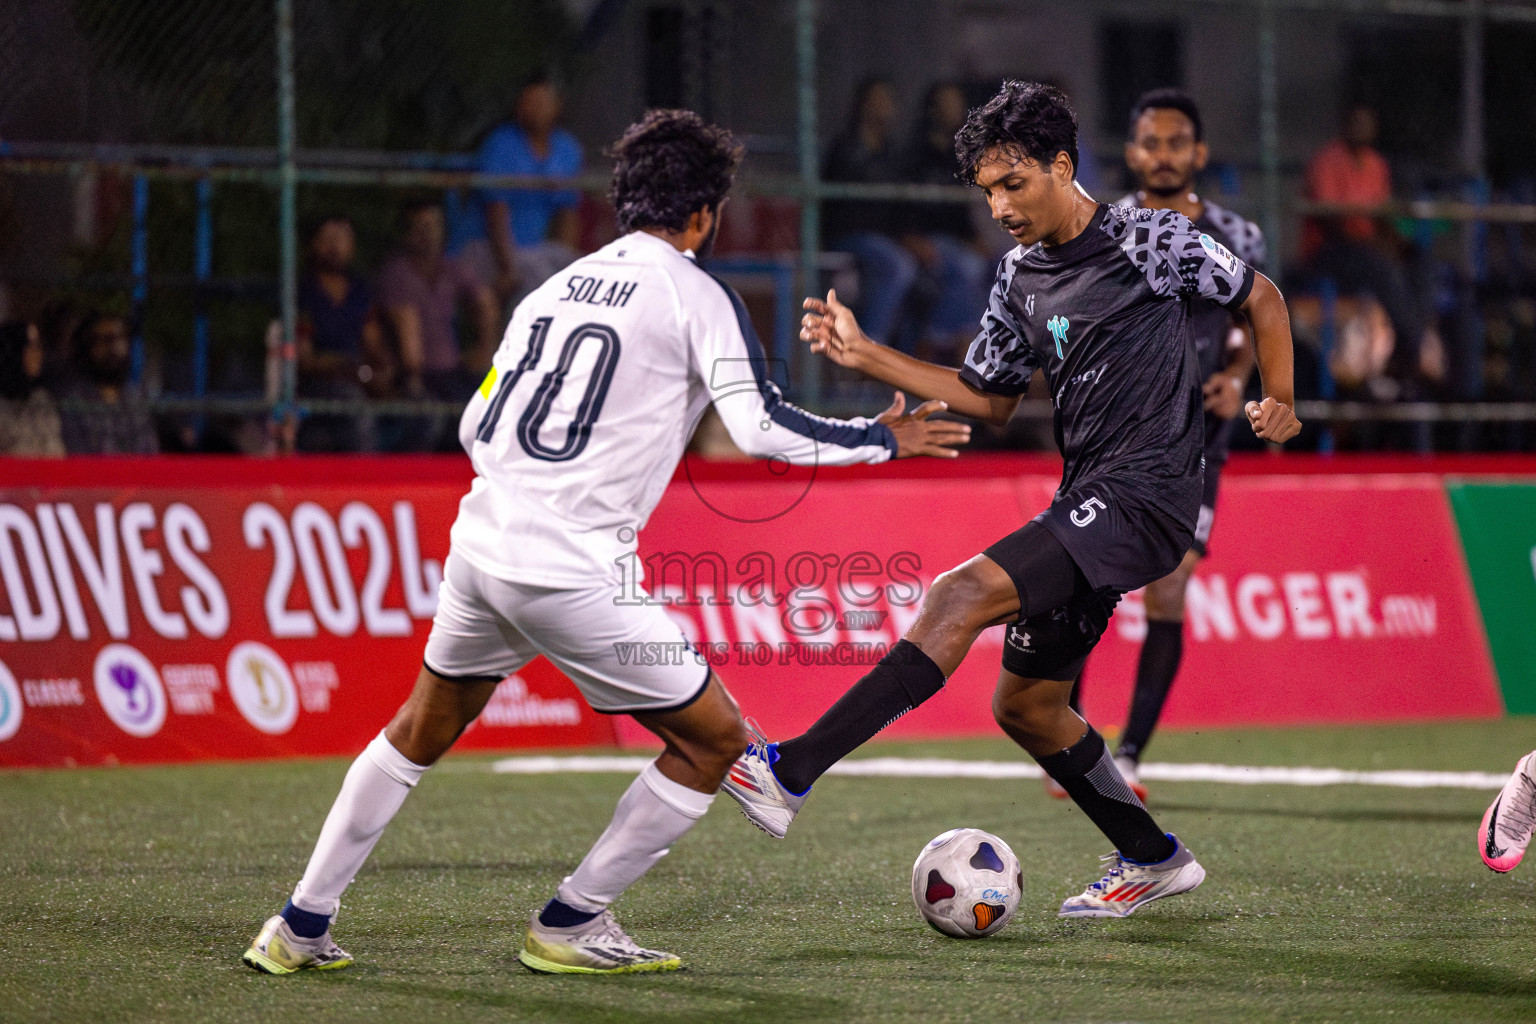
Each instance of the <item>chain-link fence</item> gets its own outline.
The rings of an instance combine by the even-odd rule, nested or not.
[[[275,4],[214,0],[11,0],[0,26],[0,72],[8,83],[0,100],[0,137],[12,140],[271,148],[278,137]],[[461,151],[472,147],[478,135],[507,114],[522,76],[558,61],[573,46],[575,26],[563,5],[553,2],[441,4],[417,0],[294,0],[293,25],[298,146],[313,148]]]
[[[1006,243],[972,195],[909,166],[943,82],[975,104],[1007,76],[1052,79],[1073,94],[1082,121],[1083,179],[1098,198],[1116,199],[1130,184],[1120,158],[1128,102],[1147,86],[1183,85],[1203,102],[1212,155],[1199,191],[1264,225],[1276,256],[1269,269],[1295,293],[1307,398],[1358,402],[1309,408],[1341,420],[1406,418],[1332,372],[1367,327],[1305,276],[1305,218],[1329,211],[1300,203],[1307,160],[1336,133],[1339,109],[1351,100],[1374,104],[1396,176],[1400,241],[1424,257],[1411,284],[1440,330],[1441,372],[1415,384],[1414,422],[1449,421],[1455,428],[1392,434],[1392,443],[1527,447],[1514,406],[1482,410],[1479,400],[1536,402],[1532,220],[1536,151],[1524,112],[1536,99],[1527,69],[1536,64],[1536,4],[1436,1],[1343,7],[1320,0],[1048,4],[842,0],[755,2],[578,0],[444,5],[410,0],[204,0],[12,0],[0,35],[0,277],[10,316],[99,306],[125,314],[136,337],[134,373],[167,415],[166,442],[204,447],[279,444],[257,423],[351,406],[285,391],[284,358],[294,353],[298,248],[320,218],[339,211],[355,224],[358,268],[375,270],[400,240],[400,210],[419,198],[444,200],[452,236],[479,203],[476,150],[491,129],[509,118],[521,84],[536,69],[552,69],[586,159],[578,242],[588,250],[612,235],[603,199],[602,148],[648,106],[686,105],[730,126],[746,141],[750,156],[723,232],[720,266],[743,291],[792,395],[823,408],[850,411],[868,395],[802,353],[793,336],[798,295],[833,283],[868,303],[882,279],[848,242],[850,213],[886,210],[886,235],[920,262],[917,284],[896,310],[904,345],[935,358],[952,358],[965,327],[947,319],[957,293],[940,266],[984,266]],[[887,80],[893,108],[888,128],[901,168],[873,178],[840,180],[828,158],[852,126],[855,93],[873,77]],[[964,239],[947,257],[906,227],[915,218]],[[286,68],[294,87],[286,120],[279,86]]]
[[[268,359],[274,314],[281,314],[284,245],[278,4],[165,0],[17,0],[0,22],[0,70],[8,85],[0,96],[0,275],[11,312],[68,326],[89,309],[125,315],[134,334],[134,375],[164,405],[217,395],[228,410],[281,400],[281,382]],[[380,172],[390,169],[469,168],[477,138],[509,115],[520,81],[536,69],[556,64],[573,43],[574,22],[557,3],[465,5],[349,0],[298,0],[292,4],[292,136],[298,161],[318,170],[293,193],[297,230],[329,212],[344,211],[357,225],[361,267],[375,266],[395,235],[400,205],[429,190],[381,186]],[[250,447],[250,438],[213,440]],[[355,173],[327,176],[327,166]]]
[[[13,0],[0,24],[0,66],[8,86],[0,100],[0,129],[7,139],[128,143],[176,143],[215,146],[270,146],[276,137],[275,40],[271,7],[261,4],[211,4],[177,0],[80,0],[71,4],[46,0]]]

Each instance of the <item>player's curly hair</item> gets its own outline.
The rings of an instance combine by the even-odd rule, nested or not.
[[[729,191],[744,152],[728,130],[708,123],[690,110],[651,110],[638,122],[630,126],[608,152],[615,162],[609,196],[615,210],[621,235],[650,226],[676,232],[685,229],[689,216],[702,208],[717,209]]]
[[[1075,178],[1078,166],[1077,119],[1068,97],[1056,87],[1041,83],[1008,79],[994,97],[982,106],[969,111],[966,122],[956,134],[955,146],[960,178],[967,185],[975,185],[978,164],[994,149],[1045,166],[1061,151],[1070,158]]]

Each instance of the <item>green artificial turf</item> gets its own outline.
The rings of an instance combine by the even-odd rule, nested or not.
[[[1509,876],[1494,876],[1478,861],[1474,834],[1491,792],[1156,783],[1152,810],[1198,854],[1210,877],[1197,893],[1151,904],[1131,920],[1061,922],[1053,916],[1060,901],[1093,879],[1107,845],[1075,808],[1046,798],[1038,782],[826,778],[783,843],[752,830],[725,798],[616,909],[639,940],[683,955],[684,973],[610,978],[531,976],[514,961],[524,924],[604,825],[627,777],[493,775],[487,758],[452,758],[427,775],[348,894],[335,935],[359,962],[349,970],[273,979],[243,968],[238,958],[262,920],[283,904],[346,768],[337,761],[0,774],[0,1021],[262,1021],[278,1024],[342,1021],[746,1022],[859,1021],[1536,1021],[1536,860]],[[1230,763],[1505,771],[1536,742],[1536,723],[1512,722],[1351,729],[1174,733],[1158,737],[1149,759]],[[926,839],[961,824],[1000,833],[1024,861],[1026,892],[1015,922],[994,939],[966,942],[943,938],[919,921],[908,894],[910,863]],[[1017,759],[1001,741],[874,745],[867,754]]]

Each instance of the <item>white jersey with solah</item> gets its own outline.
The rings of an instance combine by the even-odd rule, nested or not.
[[[768,375],[768,363],[739,296],[662,238],[636,231],[556,273],[518,305],[486,379],[461,416],[459,435],[477,474],[451,531],[452,550],[485,573],[508,581],[549,587],[586,587],[618,576],[620,560],[635,548],[636,537],[661,497],[705,409],[713,401],[734,443],[749,454],[803,464],[841,465],[885,461],[896,453],[891,429],[866,419],[838,420],[814,416],[786,402]]]

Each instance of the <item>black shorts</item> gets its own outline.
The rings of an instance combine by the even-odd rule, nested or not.
[[[1007,671],[1028,678],[1068,680],[1077,678],[1087,656],[1102,635],[1122,594],[1167,576],[1179,565],[1193,542],[1193,521],[1180,521],[1138,498],[1134,481],[1104,478],[1084,483],[1056,497],[1051,506],[1019,530],[992,545],[983,553],[1007,572],[1020,593],[1021,619],[1007,629],[1002,663]],[[1056,541],[1055,546],[1040,536],[1043,531]]]
[[[1075,680],[1086,658],[1104,632],[1121,592],[1112,588],[1093,588],[1066,548],[1037,520],[990,546],[984,554],[1007,572],[1020,596],[1020,620],[1009,627],[1005,639],[1002,664],[1007,671],[1027,678]]]
[[[1088,655],[1102,636],[1122,593],[1111,588],[1089,589],[1085,587],[1063,606],[1013,624],[1008,628],[1003,648],[1002,664],[1005,670],[1023,678],[1074,681],[1080,675]]]
[[[1111,588],[1124,593],[1165,577],[1178,566],[1193,542],[1197,511],[1192,506],[1188,520],[1181,521],[1139,498],[1138,488],[1122,480],[1107,478],[1083,483],[1067,493],[1059,493],[1049,507],[1034,519],[1061,542],[1094,590]]]

